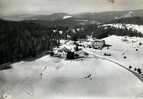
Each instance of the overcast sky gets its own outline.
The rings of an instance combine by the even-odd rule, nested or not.
[[[57,12],[75,13],[86,12],[97,12],[104,11],[119,10],[123,10],[138,9],[142,9],[143,7],[143,0],[0,0],[0,15],[5,15],[3,16],[12,15],[30,14],[49,14]],[[112,1],[116,1],[114,3],[110,2]]]

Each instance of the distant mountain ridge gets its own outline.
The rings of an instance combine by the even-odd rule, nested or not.
[[[84,20],[88,20],[92,21],[90,20],[94,21],[93,20],[99,23],[105,23],[112,20],[120,18],[125,18],[129,16],[131,17],[142,16],[143,16],[143,11],[142,9],[140,10],[132,10],[120,11],[116,11],[102,12],[88,13],[90,12],[84,13],[75,14],[61,13],[56,13],[49,15],[32,15],[14,16],[5,17],[4,19],[14,20],[18,19],[16,20],[20,19],[18,20],[42,20],[49,21],[64,20],[62,19],[66,16],[72,16],[70,17],[75,20],[77,19]]]
[[[139,16],[135,17],[130,17],[117,19],[113,20],[109,22],[106,22],[110,24],[111,23],[117,23],[128,24],[132,24],[143,25],[143,16]]]

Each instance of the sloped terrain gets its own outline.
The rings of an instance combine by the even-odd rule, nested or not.
[[[143,25],[143,17],[141,16],[135,16],[137,17],[133,17],[121,18],[112,20],[106,23],[117,23],[128,24],[132,24]]]
[[[82,61],[66,61],[62,59],[54,58],[47,56],[46,56],[32,62],[21,62],[13,64],[13,69],[6,71],[0,72],[1,76],[0,75],[1,81],[1,97],[8,96],[13,98],[10,99],[18,99],[22,97],[22,99],[30,99],[34,98],[38,99],[39,98],[44,99],[64,96],[65,97],[85,97],[83,96],[92,97],[125,97],[139,97],[142,92],[142,88],[143,88],[142,84],[139,79],[137,79],[134,75],[114,64],[110,62],[101,60],[100,59],[92,58]],[[87,78],[86,77],[91,73],[91,77]]]
[[[128,68],[129,65],[133,65],[131,71],[135,71],[132,69],[138,66],[142,69],[142,49],[143,47],[138,45],[139,42],[142,42],[142,38],[138,38],[134,37],[134,38],[129,37],[127,38],[115,36],[111,36],[103,39],[109,44],[113,45],[107,50],[106,47],[102,50],[88,48],[83,48],[83,50],[89,50],[89,57],[82,60],[83,59],[70,60],[66,60],[62,58],[52,57],[47,55],[38,59],[34,61],[28,62],[23,61],[16,63],[12,64],[13,68],[5,71],[1,71],[0,74],[1,83],[0,84],[2,86],[0,91],[1,97],[9,97],[12,99],[18,99],[22,97],[22,99],[29,99],[34,98],[49,99],[64,97],[81,97],[79,98],[86,97],[110,97],[108,98],[115,97],[124,97],[131,98],[129,97],[137,98],[142,97],[143,87],[142,81],[133,73],[124,68],[117,64],[112,61],[110,61],[94,56],[96,55],[111,59],[111,60],[115,60],[122,64]],[[107,53],[111,53],[111,56],[104,56],[105,51]],[[132,40],[137,42],[132,45]],[[126,43],[124,39],[129,39]],[[137,53],[136,48],[140,49]],[[126,59],[122,58],[126,55]],[[94,53],[95,55],[93,55],[90,53]],[[140,74],[135,73],[138,75]],[[69,47],[71,46],[66,46]],[[6,99],[8,98],[3,98]]]

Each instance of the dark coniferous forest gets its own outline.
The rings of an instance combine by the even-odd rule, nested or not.
[[[17,21],[19,22],[12,21],[0,20],[0,64],[8,63],[11,62],[15,62],[23,60],[34,59],[41,56],[41,55],[48,54],[48,51],[52,51],[52,50],[54,47],[59,45],[59,41],[62,39],[76,40],[86,38],[87,36],[91,36],[99,39],[107,37],[111,35],[115,35],[124,36],[124,35],[131,36],[136,36],[143,37],[143,33],[142,35],[141,33],[131,29],[128,29],[125,27],[122,29],[109,26],[104,26],[95,24],[81,25],[76,26],[72,25],[65,25],[67,24],[61,26],[57,25],[51,25],[51,21],[49,24],[47,21],[46,25],[42,25],[39,23],[32,21]]]

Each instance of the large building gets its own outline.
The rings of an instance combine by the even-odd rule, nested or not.
[[[97,39],[92,42],[92,47],[96,49],[102,49],[105,45],[105,40],[101,40]]]

